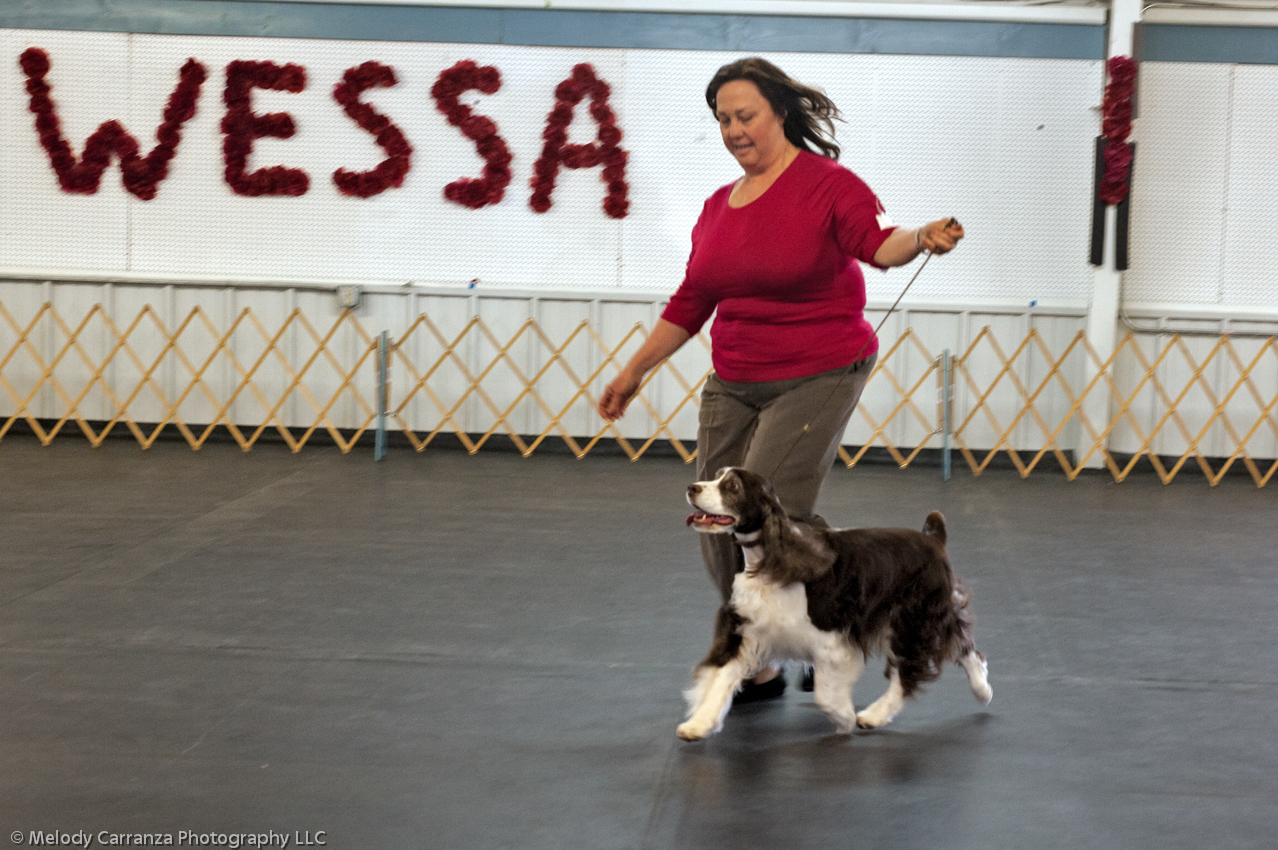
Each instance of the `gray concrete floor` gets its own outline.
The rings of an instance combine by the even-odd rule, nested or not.
[[[111,443],[96,451],[71,438],[47,448],[11,435],[0,446],[0,829],[135,832],[323,832],[332,848],[983,848],[1271,848],[1278,845],[1278,566],[1274,554],[1278,485],[1260,491],[1244,478],[1212,488],[1189,473],[1169,488],[1148,477],[1114,485],[1101,475],[1071,483],[1050,474],[1023,481],[1004,471],[942,483],[935,469],[835,468],[820,506],[833,525],[918,525],[931,508],[947,514],[953,562],[975,591],[978,642],[990,658],[994,703],[978,707],[955,668],[887,729],[840,738],[803,692],[732,712],[720,737],[688,746],[673,737],[690,668],[706,651],[716,598],[699,562],[682,495],[692,469],[676,461],[395,452],[383,463],[329,449],[237,448]],[[872,665],[856,695],[863,706],[884,687]]]

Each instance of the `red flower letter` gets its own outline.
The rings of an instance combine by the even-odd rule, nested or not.
[[[549,115],[543,135],[545,142],[541,156],[535,165],[531,184],[534,190],[529,204],[539,213],[546,212],[552,204],[551,198],[560,164],[572,169],[593,167],[603,163],[602,180],[607,183],[608,192],[603,204],[605,212],[612,218],[625,218],[629,204],[627,199],[628,185],[625,181],[625,165],[629,154],[617,146],[623,134],[616,124],[616,119],[607,102],[611,87],[598,78],[590,64],[579,64],[573,68],[572,76],[559,84],[556,90],[557,104]],[[592,101],[590,111],[599,126],[597,144],[579,145],[566,144],[568,126],[572,123],[574,108],[588,93]]]
[[[30,97],[30,111],[36,114],[35,125],[42,145],[48,153],[62,189],[69,193],[92,194],[98,191],[102,174],[114,153],[120,161],[125,188],[140,199],[149,200],[155,197],[158,184],[167,176],[168,166],[180,141],[180,127],[194,115],[201,87],[206,77],[205,67],[193,58],[187,60],[179,72],[179,83],[171,95],[157,134],[158,145],[144,158],[138,156],[139,144],[116,120],[103,123],[87,140],[82,161],[78,163],[67,142],[62,138],[55,105],[50,96],[51,86],[44,80],[51,66],[46,51],[32,47],[20,56],[20,65],[28,80],[26,87]]]
[[[1107,204],[1119,204],[1130,191],[1129,173],[1133,156],[1131,146],[1125,141],[1131,132],[1132,108],[1131,104],[1137,67],[1133,60],[1125,56],[1115,56],[1108,61],[1107,66],[1111,80],[1106,89],[1102,106],[1103,115],[1102,134],[1105,139],[1103,156],[1104,172],[1098,192],[1100,198]]]
[[[253,88],[297,92],[304,89],[306,82],[305,68],[292,64],[278,66],[273,63],[235,60],[226,67],[227,81],[223,99],[228,108],[222,123],[224,142],[225,179],[237,194],[252,196],[269,195],[302,195],[309,189],[309,179],[304,171],[277,166],[246,173],[245,168],[255,139],[264,137],[289,138],[295,133],[295,124],[288,113],[273,113],[259,116],[252,113],[251,92]]]
[[[479,67],[472,60],[464,60],[441,72],[432,90],[439,111],[445,114],[451,124],[460,128],[466,137],[476,142],[477,150],[486,162],[481,179],[464,178],[447,185],[443,193],[447,199],[474,209],[499,202],[511,178],[510,164],[511,156],[504,140],[498,135],[495,123],[485,116],[473,115],[470,107],[458,102],[458,96],[468,90],[474,89],[490,95],[500,89],[501,81],[498,69],[492,66]]]
[[[391,187],[400,187],[411,167],[410,160],[412,149],[400,129],[370,106],[359,101],[360,94],[369,88],[394,86],[398,83],[392,67],[369,61],[346,71],[341,82],[334,87],[333,96],[346,112],[360,127],[372,134],[389,155],[373,171],[355,172],[339,169],[333,174],[333,180],[343,194],[367,198],[380,193]]]

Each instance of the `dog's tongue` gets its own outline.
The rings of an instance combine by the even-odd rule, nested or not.
[[[717,525],[732,525],[734,522],[733,518],[728,516],[710,514],[698,511],[693,513],[687,518],[686,523],[687,526],[698,525],[708,526]]]

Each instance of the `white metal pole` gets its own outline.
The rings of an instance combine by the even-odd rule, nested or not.
[[[1116,346],[1122,273],[1115,269],[1117,216],[1115,207],[1109,205],[1105,210],[1105,233],[1103,263],[1093,271],[1093,290],[1087,318],[1086,331],[1089,342],[1102,362],[1109,358]],[[1111,0],[1108,25],[1108,58],[1132,55],[1134,28],[1141,18],[1141,0]],[[1112,411],[1111,399],[1108,384],[1102,379],[1096,385],[1083,407],[1084,412],[1099,434],[1107,427]],[[1091,446],[1091,440],[1085,429],[1080,428],[1077,458],[1087,453]],[[1104,467],[1104,455],[1095,451],[1088,460],[1088,468]],[[1088,361],[1085,382],[1090,383],[1098,373],[1096,366]]]

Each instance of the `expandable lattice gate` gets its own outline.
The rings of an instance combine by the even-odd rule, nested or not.
[[[396,339],[370,333],[349,309],[324,328],[295,308],[277,329],[268,328],[249,308],[221,328],[201,306],[173,322],[146,304],[126,326],[97,304],[72,323],[47,302],[23,322],[0,302],[0,441],[21,421],[46,445],[74,425],[95,447],[123,426],[145,449],[171,428],[197,451],[220,426],[247,452],[271,429],[296,453],[322,430],[346,453],[381,427],[400,431],[418,451],[450,433],[474,454],[501,433],[526,457],[554,437],[580,458],[608,439],[636,460],[662,439],[687,462],[696,456],[688,430],[707,371],[667,360],[649,376],[623,423],[605,423],[592,413],[602,387],[649,330],[643,322],[609,340],[588,320],[555,334],[533,318],[500,335],[479,315],[448,331],[426,314],[418,315]],[[859,405],[850,433],[859,438],[838,453],[849,468],[879,445],[904,469],[926,449],[957,450],[975,476],[1004,454],[1025,478],[1050,454],[1070,480],[1087,467],[1103,467],[1122,482],[1144,458],[1167,484],[1192,460],[1213,486],[1239,462],[1260,488],[1278,471],[1278,339],[1195,338],[1127,335],[1103,357],[1079,331],[1058,351],[1033,327],[1009,351],[986,326],[960,352],[935,351],[910,327],[885,343],[869,382],[878,401]]]

